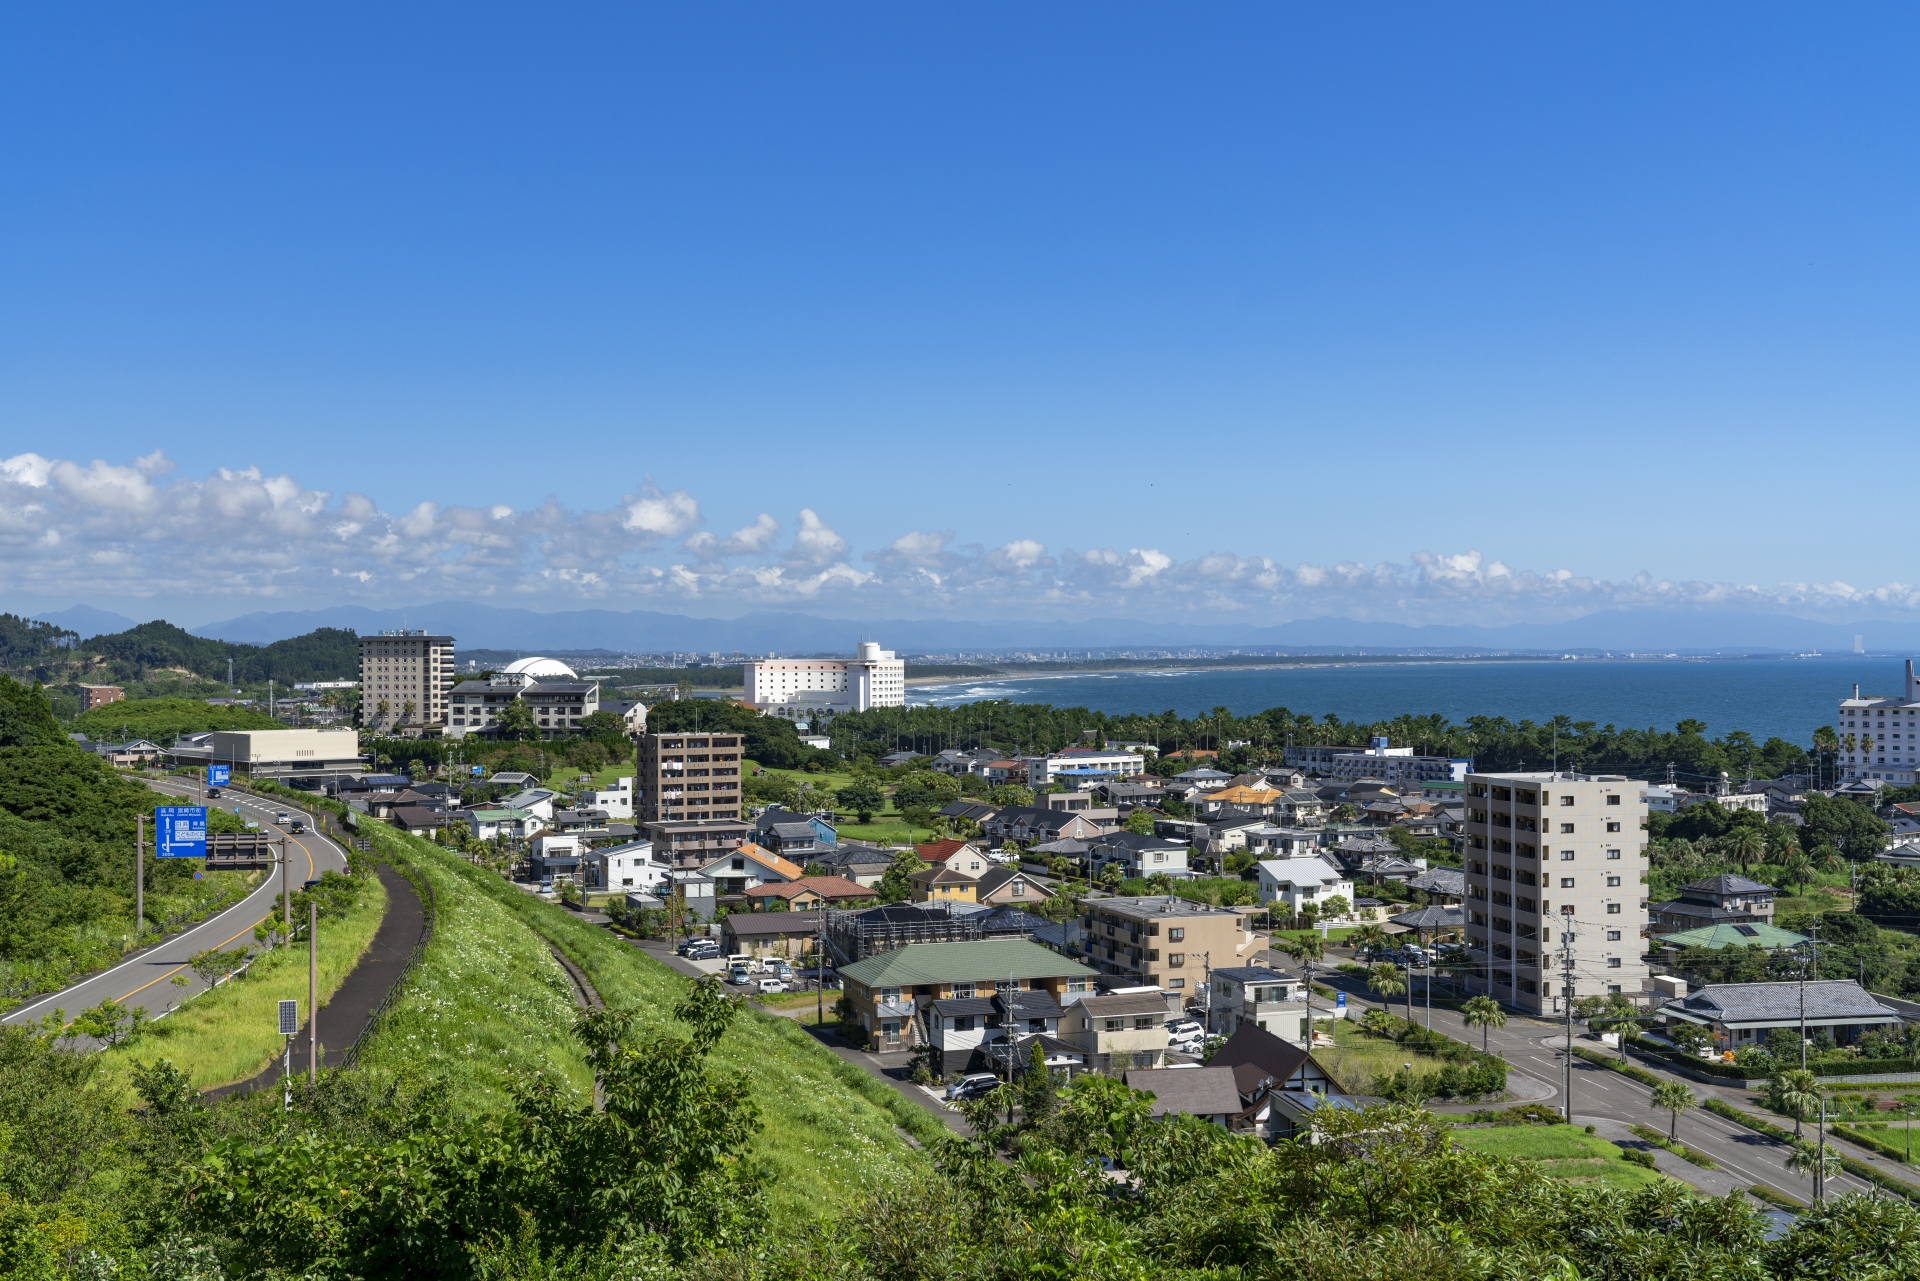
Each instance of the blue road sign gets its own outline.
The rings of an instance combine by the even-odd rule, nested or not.
[[[210,764],[207,768],[207,775],[206,782],[208,786],[225,786],[229,784],[230,778],[230,765],[224,764]]]
[[[207,809],[201,806],[164,806],[155,808],[155,852],[159,858],[205,858],[207,850]]]
[[[471,774],[474,776],[480,776],[484,774],[484,767],[479,765],[475,765],[471,767]]]
[[[1347,994],[1339,991],[1336,995],[1336,1009],[1343,1010],[1347,1008]]]

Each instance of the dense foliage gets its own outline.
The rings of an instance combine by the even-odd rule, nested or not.
[[[11,613],[0,614],[0,668],[11,669],[38,662],[65,657],[79,638],[77,634],[48,623],[26,619]]]
[[[1289,745],[1363,745],[1378,734],[1427,754],[1473,757],[1481,769],[1543,768],[1556,761],[1562,769],[1665,775],[1670,763],[1676,775],[1689,780],[1730,776],[1772,777],[1808,768],[1808,750],[1773,737],[1762,743],[1737,730],[1709,740],[1705,722],[1682,719],[1673,730],[1621,728],[1559,716],[1543,722],[1477,716],[1457,725],[1436,714],[1367,723],[1347,721],[1330,712],[1318,718],[1281,707],[1241,717],[1222,707],[1188,719],[1175,713],[1111,715],[1086,709],[989,700],[956,706],[877,709],[834,717],[829,730],[836,750],[848,756],[884,754],[901,749],[932,753],[952,747],[990,746],[1007,752],[1055,750],[1081,742],[1140,741],[1155,744],[1164,755],[1185,749],[1220,750],[1226,743],[1245,742],[1248,747],[1226,751],[1223,768],[1234,768],[1279,755]]]
[[[85,734],[94,741],[119,742],[143,738],[164,745],[171,745],[179,735],[216,730],[277,729],[286,727],[263,711],[247,707],[209,704],[203,699],[169,697],[120,700],[75,716],[67,727],[70,731]]]
[[[10,1005],[29,993],[54,987],[72,975],[117,961],[132,925],[133,857],[136,818],[150,814],[159,797],[69,742],[41,692],[0,675],[0,1006]],[[203,913],[230,900],[240,889],[240,875],[220,872],[195,882],[200,860],[149,861],[146,903],[150,927]],[[231,815],[214,815],[216,831],[228,823],[239,826]]]
[[[271,678],[286,686],[299,681],[353,679],[358,671],[358,636],[350,630],[327,628],[262,646],[202,638],[158,619],[120,632],[80,640],[74,633],[0,614],[0,667],[48,682],[84,682],[132,685],[163,677],[226,682],[230,665],[233,679],[243,685],[263,684]]]

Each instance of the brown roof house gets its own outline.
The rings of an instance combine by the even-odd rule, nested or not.
[[[775,907],[774,903],[784,903],[787,910],[811,910],[823,907],[864,907],[878,899],[877,891],[839,876],[814,876],[791,882],[767,882],[747,888],[744,893],[754,911],[783,910]]]

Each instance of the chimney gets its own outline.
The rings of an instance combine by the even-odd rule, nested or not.
[[[1917,683],[1913,659],[1907,659],[1906,664],[1906,701],[1911,702],[1920,701],[1920,682]]]
[[[1852,697],[1856,702],[1860,697],[1860,687],[1858,683],[1853,684],[1853,692]]]

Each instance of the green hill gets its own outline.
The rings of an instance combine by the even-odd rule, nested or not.
[[[68,727],[95,740],[110,741],[144,738],[166,745],[180,734],[220,730],[285,728],[283,724],[261,711],[243,707],[211,705],[200,699],[166,697],[121,700],[79,715]]]

